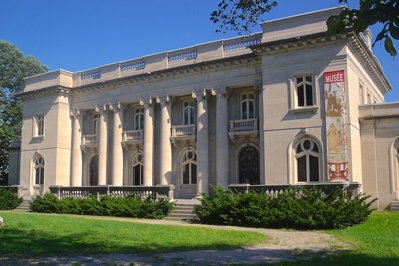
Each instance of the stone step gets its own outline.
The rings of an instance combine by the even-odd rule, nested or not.
[[[173,220],[191,220],[196,218],[196,216],[194,212],[194,206],[198,205],[200,203],[196,200],[177,200],[173,209],[169,215],[164,219]]]
[[[399,211],[399,201],[392,201],[390,205],[390,210],[393,211]]]
[[[22,202],[15,210],[20,211],[26,211],[26,212],[30,211],[30,207],[29,209],[30,204],[30,200],[25,200],[25,198]]]

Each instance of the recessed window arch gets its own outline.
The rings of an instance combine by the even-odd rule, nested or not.
[[[255,110],[255,96],[253,92],[248,92],[246,93],[242,93],[240,97],[240,104],[241,120],[243,120],[252,119],[256,117]]]
[[[45,161],[42,155],[38,154],[36,154],[34,160],[34,176],[35,184],[38,185],[43,185],[44,183],[45,164]]]
[[[195,101],[191,100],[192,101],[184,101],[183,104],[183,124],[186,125],[191,125],[195,124]]]
[[[246,145],[240,149],[238,155],[238,165],[239,183],[245,184],[256,185],[260,185],[260,157],[258,149],[252,145]]]
[[[320,155],[320,148],[316,141],[309,137],[304,137],[297,142],[295,146],[296,170],[297,182],[316,182],[320,181],[320,168],[321,170],[320,163],[321,162]]]
[[[134,130],[142,130],[144,127],[144,108],[137,108],[135,109],[134,118]]]
[[[181,166],[182,180],[183,184],[197,184],[197,157],[196,152],[192,149],[188,149],[183,152],[183,153],[181,157]]]
[[[132,161],[132,173],[133,185],[140,186],[138,185],[143,185],[143,153],[141,152],[139,152],[133,156]]]

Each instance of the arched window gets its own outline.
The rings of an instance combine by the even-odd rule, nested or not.
[[[133,184],[134,185],[142,185],[143,183],[143,154],[141,153],[137,153],[133,158],[132,162]]]
[[[260,170],[259,166],[260,162],[259,152],[254,146],[249,145],[241,149],[239,153],[238,159],[239,169],[239,183],[249,184],[256,185],[260,184]]]
[[[241,94],[241,118],[242,120],[251,119],[255,118],[255,108],[254,93],[244,93],[246,94]]]
[[[185,151],[182,156],[182,160],[181,162],[182,168],[182,172],[183,184],[197,184],[197,167],[196,154],[194,151],[190,149]]]
[[[96,155],[91,158],[89,168],[90,173],[89,174],[90,179],[89,180],[89,185],[92,186],[97,186],[98,184],[98,155]]]
[[[94,114],[93,118],[92,129],[92,134],[95,135],[97,134],[98,126],[99,115],[98,114]]]
[[[135,108],[134,121],[134,130],[142,130],[144,127],[144,109],[142,108],[137,108],[136,110]]]
[[[37,185],[43,185],[44,183],[44,178],[45,162],[43,157],[39,154],[37,154],[35,158],[34,165],[35,183]]]
[[[183,119],[184,125],[190,125],[195,124],[195,102],[193,101],[185,101],[183,104]]]
[[[319,148],[316,142],[310,138],[302,138],[296,145],[295,149],[295,153],[297,168],[297,176],[298,182],[316,182],[320,180],[320,155]]]

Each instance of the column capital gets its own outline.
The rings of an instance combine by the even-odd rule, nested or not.
[[[75,119],[77,119],[81,114],[80,109],[77,109],[70,111],[70,116],[74,118]]]
[[[114,111],[114,113],[116,113],[122,110],[122,106],[120,102],[117,103],[109,104],[108,105],[110,110]]]
[[[226,87],[222,87],[224,88],[215,88],[211,90],[211,94],[214,96],[221,97],[227,97],[228,93],[228,88]]]
[[[170,95],[168,95],[161,97],[157,97],[156,100],[157,103],[161,104],[161,106],[163,106],[167,104],[168,103],[170,103],[171,99],[169,96]]]
[[[140,105],[145,107],[146,108],[153,104],[153,102],[152,98],[147,98],[149,99],[140,99],[139,103]]]
[[[198,100],[196,101],[200,101],[206,99],[207,94],[207,90],[205,89],[202,90],[192,91],[192,97],[196,99]]]
[[[95,112],[101,114],[103,114],[107,109],[107,105],[105,104],[101,105],[96,105],[95,108]]]

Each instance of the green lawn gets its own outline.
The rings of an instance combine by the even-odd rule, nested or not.
[[[155,225],[118,221],[103,220],[94,218],[90,219],[68,215],[52,215],[4,211],[0,211],[0,215],[4,218],[6,225],[0,229],[0,255],[24,256],[41,255],[60,255],[106,253],[129,253],[140,252],[153,253],[161,251],[226,248],[236,248],[247,245],[251,245],[268,240],[263,234],[257,233],[194,227],[188,227],[165,225]]]
[[[321,258],[317,257],[309,261],[290,263],[284,263],[281,265],[337,265],[341,266],[348,265],[399,265],[399,212],[374,212],[368,220],[363,224],[341,230],[324,231],[336,236],[345,242],[350,243],[351,251],[340,252],[336,255]]]

